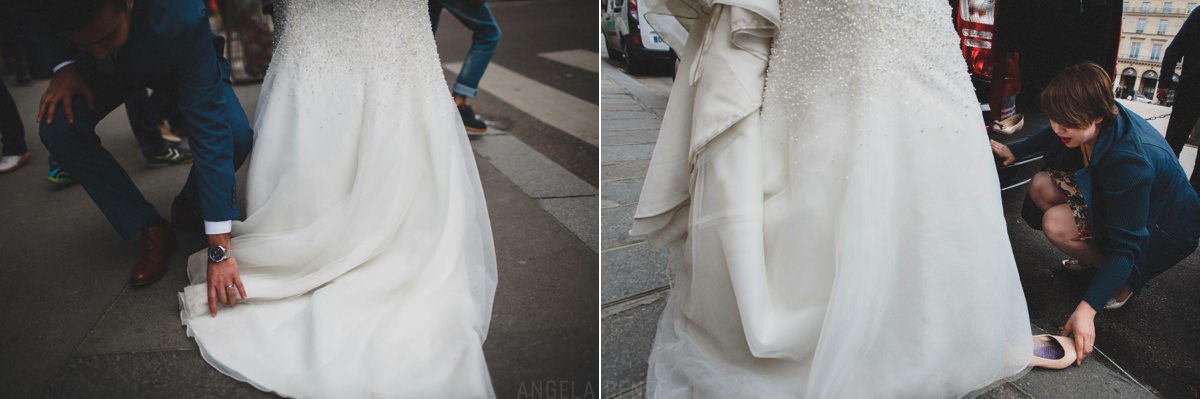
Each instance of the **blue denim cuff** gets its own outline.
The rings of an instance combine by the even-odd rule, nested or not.
[[[461,95],[471,99],[475,98],[479,90],[476,88],[469,87],[460,83],[456,83],[454,87],[453,92],[455,94]]]

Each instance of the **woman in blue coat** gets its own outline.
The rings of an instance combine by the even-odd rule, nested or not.
[[[1194,251],[1200,238],[1200,202],[1177,158],[1163,136],[1142,118],[1113,101],[1109,75],[1098,65],[1089,62],[1068,66],[1048,84],[1040,98],[1041,108],[1051,120],[1051,126],[1027,140],[1009,147],[993,142],[993,150],[1008,164],[1032,151],[1065,147],[1065,151],[1080,151],[1084,167],[1075,172],[1051,170],[1037,173],[1031,182],[1029,197],[1042,212],[1042,230],[1053,245],[1078,261],[1079,266],[1097,269],[1095,276],[1081,301],[1065,325],[1063,335],[1073,334],[1080,361],[1092,351],[1095,338],[1094,317],[1104,310],[1118,308],[1139,292],[1146,282],[1187,257]]]

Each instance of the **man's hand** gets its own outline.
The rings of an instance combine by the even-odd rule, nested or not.
[[[74,63],[60,68],[53,76],[49,86],[44,93],[40,101],[37,122],[44,122],[49,123],[53,121],[59,104],[61,102],[69,123],[74,124],[72,100],[76,94],[83,94],[87,100],[89,109],[93,108],[94,104],[93,94],[76,69]]]
[[[1004,144],[998,142],[994,140],[990,140],[991,148],[993,153],[1000,157],[1003,161],[1003,165],[1006,166],[1010,165],[1015,162],[1015,156],[1012,152],[1009,147]]]
[[[1169,92],[1169,88],[1163,87],[1159,87],[1156,93],[1156,97],[1159,101],[1160,104],[1165,104],[1167,101]]]
[[[1066,336],[1073,335],[1077,357],[1077,365],[1080,365],[1085,358],[1093,351],[1096,335],[1094,325],[1094,318],[1097,312],[1087,302],[1081,301],[1077,308],[1072,314],[1064,327],[1061,335]]]
[[[208,293],[208,302],[211,316],[216,317],[218,301],[229,306],[234,306],[239,298],[244,301],[248,296],[239,274],[236,258],[230,257],[218,263],[208,261],[207,277]],[[225,248],[230,248],[230,234],[225,234],[209,235],[208,239],[210,247],[220,245]]]

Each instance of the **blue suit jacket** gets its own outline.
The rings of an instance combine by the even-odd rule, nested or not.
[[[1088,166],[1076,172],[1077,182],[1089,208],[1089,222],[1098,245],[1105,258],[1083,299],[1101,313],[1107,301],[1127,281],[1136,292],[1148,280],[1174,265],[1194,251],[1200,238],[1200,198],[1191,187],[1178,159],[1161,134],[1140,117],[1117,103],[1119,111],[1116,123],[1100,132]],[[1049,127],[1021,145],[1012,147],[1014,153],[1021,157],[1039,143],[1052,148],[1055,144],[1062,145]]]
[[[78,53],[76,62],[97,64],[100,70],[108,72],[128,86],[178,91],[180,111],[190,134],[190,145],[194,158],[193,171],[197,180],[203,219],[216,221],[237,219],[240,215],[236,192],[233,127],[228,123],[227,110],[242,107],[229,88],[229,66],[223,55],[224,39],[214,34],[209,27],[206,9],[201,2],[173,0],[137,0],[130,11],[130,31],[128,41],[111,60],[98,61],[86,53]]]

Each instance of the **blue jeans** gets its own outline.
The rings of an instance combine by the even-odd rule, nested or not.
[[[444,8],[473,32],[472,44],[467,54],[452,92],[472,99],[477,95],[479,83],[493,55],[501,37],[501,32],[486,4],[476,4],[471,0],[429,0],[428,4],[432,29],[436,32],[441,12]]]

